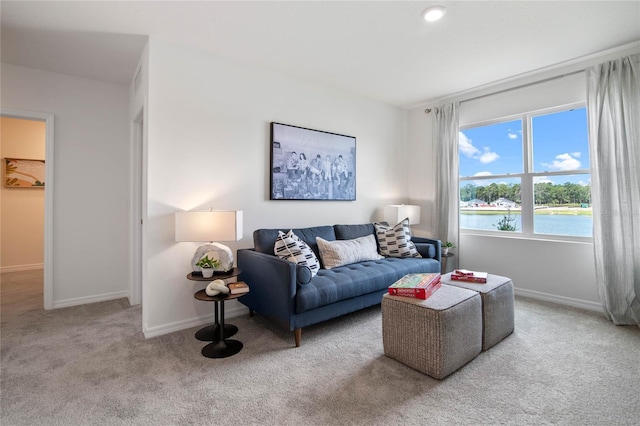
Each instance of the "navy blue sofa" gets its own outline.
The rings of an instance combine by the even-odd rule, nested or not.
[[[257,312],[294,333],[296,347],[300,346],[301,328],[381,303],[382,296],[386,293],[389,286],[403,276],[410,273],[441,272],[441,241],[415,237],[411,238],[423,258],[387,258],[349,264],[330,269],[321,268],[315,277],[311,278],[309,269],[279,258],[274,253],[274,247],[279,231],[286,232],[290,229],[259,229],[254,232],[254,249],[239,249],[237,253],[237,265],[242,271],[239,278],[250,286],[250,292],[238,299],[250,309],[250,316]],[[292,230],[296,235],[306,242],[320,260],[316,236],[329,241],[353,239],[375,233],[374,224],[321,226]]]

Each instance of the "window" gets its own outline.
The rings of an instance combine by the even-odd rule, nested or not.
[[[586,107],[579,105],[524,114],[515,117],[461,128],[459,138],[460,190],[460,228],[483,232],[511,232],[526,236],[541,236],[566,239],[578,239],[592,236],[592,217],[590,191],[590,166]]]

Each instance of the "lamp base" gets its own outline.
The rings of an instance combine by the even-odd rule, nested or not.
[[[201,272],[201,268],[195,264],[205,255],[212,259],[219,261],[220,265],[219,267],[214,269],[214,273],[225,273],[233,268],[233,254],[229,247],[219,243],[206,243],[198,247],[191,260],[191,264],[193,272]]]

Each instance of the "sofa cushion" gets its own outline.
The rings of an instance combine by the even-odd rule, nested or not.
[[[365,261],[329,269],[321,269],[315,277],[306,285],[297,287],[296,298],[296,313],[302,313],[323,306],[374,292],[380,292],[380,298],[389,285],[408,273],[440,272],[440,263],[434,259],[414,258],[387,258],[378,260]]]
[[[414,242],[416,248],[422,257],[429,258],[435,258],[436,256],[436,248],[433,244],[429,243],[426,243]]]
[[[316,274],[320,267],[318,259],[314,253],[305,242],[295,235],[291,229],[285,235],[282,231],[278,231],[278,237],[274,245],[274,252],[279,258],[284,259],[297,264],[299,266],[305,266],[309,268],[312,277]]]
[[[429,238],[412,236],[412,241],[415,245],[422,257],[437,258],[437,257],[441,250],[439,241]]]
[[[375,235],[375,229],[373,223],[366,223],[368,224],[344,225],[334,225],[334,228],[336,239],[341,240],[348,240],[357,238],[362,237],[368,235]]]
[[[344,240],[328,241],[320,237],[316,238],[320,254],[323,264],[326,269],[331,269],[340,266],[367,260],[376,260],[381,258],[377,251],[376,239],[371,233],[369,235],[353,239]]]
[[[299,285],[305,285],[309,283],[315,274],[316,273],[312,273],[310,268],[306,266],[297,265],[296,270],[296,283]]]
[[[332,241],[336,239],[333,226],[320,226],[315,227],[296,229],[292,229],[293,232],[312,249],[317,257],[319,254],[316,239],[317,236],[329,241]],[[259,229],[253,232],[255,251],[268,254],[275,255],[274,248],[275,243],[278,236],[278,232],[281,231],[286,233],[289,229]]]
[[[393,257],[422,257],[411,240],[411,235],[408,218],[392,227],[378,223],[374,224],[376,231],[376,235],[380,249],[380,253],[384,256]]]

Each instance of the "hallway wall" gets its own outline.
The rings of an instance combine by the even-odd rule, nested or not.
[[[129,291],[129,169],[130,165],[129,154],[128,88],[124,86],[3,63],[0,79],[2,89],[0,101],[3,109],[53,114],[55,119],[54,138],[54,182],[46,184],[53,192],[52,221],[51,226],[52,240],[52,307],[56,308],[126,297]]]

